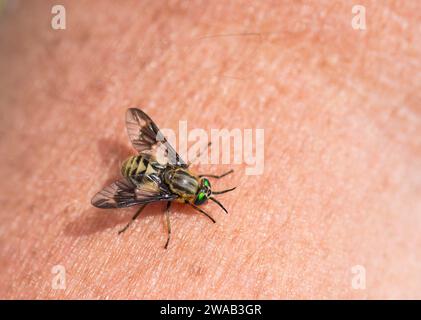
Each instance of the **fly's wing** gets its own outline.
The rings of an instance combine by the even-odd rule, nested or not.
[[[135,185],[127,181],[116,181],[99,192],[93,197],[91,202],[93,206],[106,209],[111,208],[120,208],[129,207],[134,205],[143,204],[160,201],[171,201],[178,197],[178,196],[170,192],[166,186],[161,184],[160,181],[150,177],[146,177],[141,184]]]
[[[120,208],[132,206],[138,204],[136,199],[134,190],[135,186],[131,183],[127,181],[115,181],[110,185],[106,187],[98,193],[93,197],[91,202],[93,206],[100,208]]]
[[[164,164],[168,163],[172,165],[187,167],[187,165],[169,143],[160,131],[158,127],[148,115],[141,110],[134,108],[127,109],[126,118],[126,126],[129,137],[134,147],[140,154],[151,155],[160,163]]]

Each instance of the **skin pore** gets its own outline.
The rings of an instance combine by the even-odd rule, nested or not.
[[[421,244],[420,83],[420,3],[416,1],[358,1],[366,7],[367,30],[356,30],[351,27],[353,1],[113,1],[60,1],[66,9],[66,30],[52,30],[51,23],[53,1],[3,1],[0,16],[0,145],[2,152],[0,171],[0,298],[85,298],[172,299],[421,298]],[[124,234],[116,234],[130,219],[136,208],[106,211],[91,207],[90,200],[96,192],[119,177],[120,163],[134,152],[125,133],[124,113],[129,107],[140,107],[161,127],[177,130],[179,120],[187,120],[189,129],[264,128],[264,172],[260,175],[245,175],[246,164],[192,166],[195,173],[221,174],[233,167],[234,173],[220,180],[210,180],[215,191],[237,186],[237,190],[217,197],[229,211],[228,216],[212,201],[202,207],[216,219],[216,225],[184,204],[171,205],[172,235],[168,250],[163,249],[167,236],[163,203],[148,206]],[[66,269],[66,289],[52,288],[53,267],[59,265]],[[365,271],[365,289],[353,289],[353,278]]]

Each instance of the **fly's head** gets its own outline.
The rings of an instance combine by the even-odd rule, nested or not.
[[[200,186],[198,189],[194,202],[195,205],[201,205],[207,202],[212,193],[211,189],[211,185],[208,179],[204,178],[203,177],[200,181]]]

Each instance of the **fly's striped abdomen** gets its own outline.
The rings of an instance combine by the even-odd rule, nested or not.
[[[141,155],[137,155],[131,157],[124,161],[121,168],[121,172],[124,177],[129,178],[133,178],[135,179],[145,173],[149,163],[149,160],[144,157]]]

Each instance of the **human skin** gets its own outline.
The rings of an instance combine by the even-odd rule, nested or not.
[[[0,200],[0,298],[58,299],[294,299],[421,298],[421,244],[420,63],[421,39],[419,30],[421,6],[419,1],[357,1],[366,7],[367,30],[354,30],[351,26],[353,1],[322,1],[217,1],[201,2],[179,1],[60,1],[67,10],[66,30],[53,30],[50,26],[52,1],[5,2],[0,20],[0,111],[1,131]],[[124,115],[127,108],[139,106],[161,127],[177,130],[179,120],[187,120],[189,129],[265,129],[263,175],[245,175],[246,164],[195,165],[194,172],[221,173],[233,167],[234,175],[211,183],[218,190],[237,185],[236,191],[218,197],[229,211],[227,216],[212,202],[203,207],[217,219],[216,225],[189,207],[178,204],[171,208],[172,237],[168,250],[164,249],[166,230],[162,204],[151,205],[123,235],[116,235],[137,209],[102,210],[90,206],[92,196],[119,176],[119,163],[134,152],[125,133]],[[53,266],[60,265],[66,269],[66,289],[53,289]],[[365,290],[352,287],[355,265],[365,269]]]

